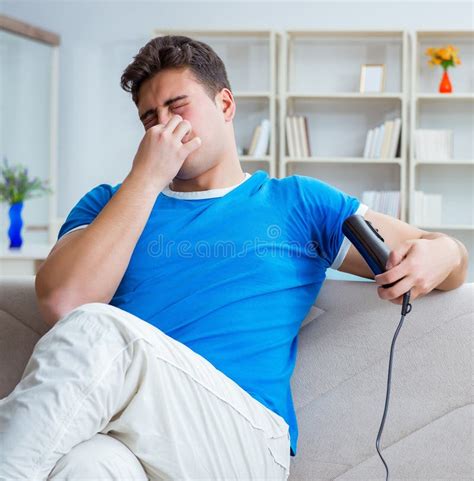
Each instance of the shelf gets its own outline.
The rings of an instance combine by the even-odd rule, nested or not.
[[[415,191],[440,194],[442,198],[442,219],[454,222],[443,224],[413,224],[422,229],[441,232],[448,231],[464,243],[471,257],[473,253],[473,242],[474,224],[464,223],[472,220],[472,207],[473,197],[472,182],[474,172],[471,168],[474,164],[472,144],[472,111],[474,96],[471,79],[471,75],[474,58],[472,44],[474,31],[449,31],[415,30],[413,34],[411,70],[411,109],[410,138],[414,139],[416,129],[440,129],[453,131],[452,158],[439,160],[427,157],[415,159],[415,144],[411,142],[409,155],[410,163],[409,177],[411,213],[409,217],[415,219],[416,202]],[[453,44],[458,48],[462,64],[448,71],[455,91],[451,93],[439,93],[438,88],[443,72],[441,68],[435,69],[430,68],[425,52],[427,48],[441,46],[448,43]],[[473,280],[474,271],[470,267],[469,280]]]
[[[474,231],[474,225],[466,224],[447,224],[443,225],[417,225],[415,226],[421,229],[438,230],[440,231],[445,230],[463,230]]]
[[[52,244],[43,243],[39,244],[35,243],[25,243],[18,249],[9,249],[8,245],[4,244],[0,244],[0,259],[22,259],[37,260],[46,259],[48,255],[53,247]]]
[[[414,160],[413,163],[415,165],[473,165],[474,167],[474,159],[450,159],[448,160]]]
[[[440,93],[420,93],[415,95],[415,100],[440,100],[444,101],[451,100],[474,100],[474,93],[460,93],[454,92],[456,93],[448,93],[444,94]]]
[[[233,94],[234,98],[270,98],[272,94],[270,93],[272,92],[264,91],[258,91],[254,92],[248,91],[234,91]]]
[[[404,163],[403,159],[397,158],[373,158],[351,157],[292,157],[284,156],[284,162],[287,163],[291,162],[326,163],[351,163],[374,164],[397,164],[401,165]]]
[[[375,30],[359,29],[316,30],[294,29],[284,33],[281,57],[281,87],[279,92],[280,110],[280,176],[286,176],[296,172],[318,178],[356,196],[368,190],[386,189],[400,191],[400,209],[402,220],[406,219],[408,106],[410,100],[408,80],[408,34],[407,30],[379,29]],[[394,118],[400,118],[402,128],[397,153],[401,157],[391,158],[362,157],[369,129],[375,128]],[[289,155],[286,117],[306,117],[306,132],[309,137],[310,156]],[[361,64],[386,64],[383,92],[359,92]],[[318,58],[331,58],[327,68],[322,70]]]
[[[240,161],[247,162],[271,162],[271,157],[267,155],[266,156],[258,157],[251,156],[245,155],[240,155],[239,157]]]
[[[345,29],[337,30],[321,29],[315,30],[296,29],[292,30],[287,30],[286,34],[293,37],[303,36],[304,37],[354,37],[384,37],[401,36],[405,32],[402,30],[365,30],[351,29],[343,30]]]
[[[403,93],[390,92],[372,93],[349,92],[331,93],[315,93],[293,92],[288,92],[282,95],[287,98],[310,99],[352,99],[356,100],[377,99],[392,99],[403,100]]]
[[[269,30],[235,29],[218,30],[196,29],[166,29],[168,28],[160,29],[156,28],[153,32],[154,36],[157,36],[162,33],[169,34],[193,36],[193,35],[208,36],[220,36],[224,37],[233,36],[239,37],[244,36],[256,36],[267,37],[270,35]]]
[[[470,37],[474,37],[474,32],[471,30],[417,30],[417,34],[419,38],[428,37],[440,37],[444,39],[461,37],[463,36]]]

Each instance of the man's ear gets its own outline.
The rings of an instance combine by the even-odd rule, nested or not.
[[[228,88],[223,88],[218,95],[219,103],[220,103],[220,107],[224,115],[225,121],[232,121],[235,115],[236,107],[232,92]]]

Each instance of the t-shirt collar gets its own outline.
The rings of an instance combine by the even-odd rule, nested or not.
[[[240,182],[234,185],[229,187],[212,189],[200,191],[183,192],[173,191],[167,185],[162,191],[163,194],[169,197],[186,200],[207,199],[212,198],[221,197],[240,185],[251,177],[250,173],[245,172],[245,178]]]

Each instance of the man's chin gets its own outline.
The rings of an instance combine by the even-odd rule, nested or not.
[[[196,177],[200,174],[200,172],[198,168],[192,165],[193,163],[188,161],[188,158],[183,164],[178,172],[175,177],[176,178],[180,180],[188,180],[192,179]]]
[[[216,166],[218,164],[214,164],[207,159],[204,162],[199,156],[192,158],[194,151],[186,159],[179,170],[175,177],[176,179],[185,181],[193,179],[203,174]]]

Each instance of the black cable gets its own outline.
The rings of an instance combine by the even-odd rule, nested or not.
[[[387,386],[387,391],[384,411],[376,442],[376,448],[379,455],[385,467],[386,471],[386,481],[390,480],[389,479],[389,472],[388,467],[379,449],[381,435],[385,422],[387,411],[390,393],[391,376],[392,364],[393,353],[395,342],[404,320],[406,314],[412,311],[411,310],[412,306],[409,302],[410,298],[410,290],[404,294],[403,299],[401,318],[393,338],[390,353]]]

